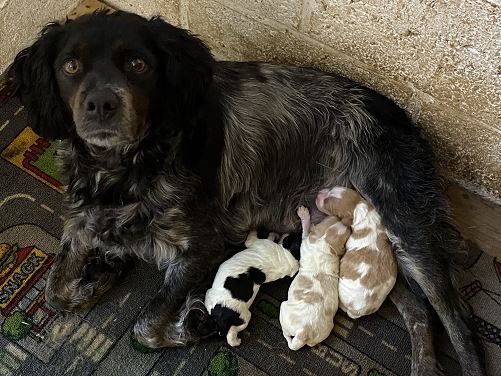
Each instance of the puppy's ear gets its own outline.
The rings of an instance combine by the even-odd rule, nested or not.
[[[366,217],[368,213],[368,209],[367,205],[363,203],[360,203],[356,205],[353,215],[353,219],[352,223],[353,225],[357,225],[359,223]]]
[[[166,106],[170,107],[175,106],[178,113],[189,114],[195,110],[206,94],[212,80],[215,61],[206,45],[199,39],[192,35],[187,31],[173,26],[158,18],[152,18],[149,23],[154,38],[157,42],[160,61],[160,70],[163,70],[164,82],[167,86],[168,96]]]
[[[28,111],[29,125],[40,136],[51,139],[60,139],[69,137],[72,127],[72,116],[59,95],[58,85],[55,77],[53,65],[58,41],[61,34],[61,26],[55,22],[46,26],[42,31],[38,40],[31,46],[21,51],[16,57],[9,69],[7,75],[12,82],[14,94],[18,96]]]
[[[353,225],[353,218],[348,216],[346,216],[342,218],[341,221],[345,226],[350,227]]]

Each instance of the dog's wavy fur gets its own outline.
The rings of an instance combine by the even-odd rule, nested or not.
[[[48,281],[46,301],[62,309],[74,309],[91,304],[112,285],[121,269],[120,258],[132,255],[154,262],[165,272],[165,285],[138,320],[134,330],[141,342],[152,347],[184,345],[208,333],[204,321],[207,316],[200,303],[200,295],[190,293],[194,287],[202,286],[210,270],[220,263],[224,254],[224,243],[242,243],[250,229],[262,226],[277,232],[296,231],[300,226],[294,211],[300,205],[313,206],[318,190],[338,185],[353,187],[376,207],[392,237],[401,272],[417,291],[423,292],[440,317],[458,354],[464,373],[468,375],[483,374],[482,357],[470,323],[470,315],[452,283],[453,261],[460,248],[460,236],[449,220],[449,210],[434,167],[434,157],[431,147],[401,109],[388,99],[347,79],[312,69],[261,63],[215,62],[205,44],[186,31],[172,26],[157,18],[150,20],[119,11],[111,16],[101,13],[83,17],[71,23],[48,25],[37,41],[18,55],[10,71],[16,91],[23,99],[35,131],[45,137],[64,138],[60,155],[67,184],[69,211],[62,241],[63,247]],[[68,103],[62,101],[52,65],[68,34],[77,33],[78,27],[140,33],[159,62],[157,87],[151,92],[148,128],[144,136],[126,145],[106,148],[95,147],[77,136]],[[111,267],[93,274],[92,280],[83,277],[91,251],[99,254]],[[435,364],[418,364],[412,366],[415,374],[436,371]]]

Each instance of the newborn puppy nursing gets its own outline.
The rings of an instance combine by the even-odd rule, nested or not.
[[[397,276],[397,268],[390,242],[387,236],[379,215],[373,206],[366,201],[355,191],[344,187],[336,187],[330,190],[321,190],[317,196],[316,202],[318,209],[326,214],[340,217],[344,224],[351,225],[352,233],[346,244],[346,252],[342,258],[340,264],[339,295],[339,307],[352,318],[356,318],[373,313],[378,310],[393,287]]]
[[[220,265],[211,289],[207,291],[205,299],[205,306],[217,324],[220,335],[226,335],[228,345],[237,346],[241,343],[238,333],[246,328],[251,318],[250,308],[262,283],[271,282],[288,276],[292,277],[297,271],[299,266],[298,262],[291,252],[281,244],[285,242],[285,246],[296,247],[287,236],[283,236],[280,245],[274,242],[279,236],[271,232],[267,239],[258,239],[256,230],[249,234],[245,244],[247,249],[238,253]]]
[[[319,224],[310,228],[310,217],[308,209],[301,207],[298,211],[303,230],[303,241],[301,246],[300,269],[289,289],[287,301],[281,304],[280,311],[280,321],[283,333],[291,350],[297,350],[305,345],[314,346],[328,337],[334,326],[334,316],[338,307],[338,285],[339,259],[344,252],[344,246],[351,232],[338,218],[333,216],[327,217]]]

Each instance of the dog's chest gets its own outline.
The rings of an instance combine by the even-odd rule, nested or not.
[[[145,260],[154,262],[161,266],[173,258],[181,251],[188,247],[189,242],[182,229],[179,213],[181,212],[179,208],[165,208],[159,203],[155,206],[147,201],[138,201],[133,203],[106,205],[88,203],[84,205],[77,201],[72,207],[71,214],[65,226],[65,236],[75,240],[80,246],[91,248],[100,248],[106,251],[120,255],[125,254],[133,254]]]

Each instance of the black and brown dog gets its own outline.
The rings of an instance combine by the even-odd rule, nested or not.
[[[48,281],[46,296],[49,304],[67,311],[90,305],[110,288],[121,268],[120,259],[129,254],[155,262],[165,273],[165,285],[135,324],[135,334],[143,344],[153,347],[184,345],[199,338],[203,325],[196,324],[194,319],[205,320],[206,314],[200,315],[201,300],[189,292],[207,278],[208,272],[221,262],[225,243],[243,243],[249,230],[261,226],[279,233],[291,232],[300,228],[295,212],[299,205],[313,206],[317,191],[338,185],[353,187],[375,206],[391,236],[401,272],[424,293],[444,324],[466,375],[484,374],[480,351],[470,324],[470,315],[452,283],[453,260],[460,247],[460,236],[450,222],[448,209],[434,166],[434,156],[430,146],[400,108],[388,99],[345,78],[311,69],[260,63],[216,62],[200,39],[157,18],[149,20],[133,14],[120,12],[110,15],[98,12],[64,24],[51,24],[44,29],[39,39],[17,56],[10,73],[30,115],[30,123],[41,136],[65,139],[61,152],[69,202],[69,211],[59,256]],[[432,352],[423,359],[420,345],[429,348],[430,339],[413,337],[413,373],[430,374],[437,371]],[[92,273],[92,278],[83,278],[90,256],[99,253],[110,265]],[[411,329],[417,316],[408,315],[415,307],[398,304]],[[423,307],[421,319],[428,320]],[[399,288],[399,298],[407,291]]]

